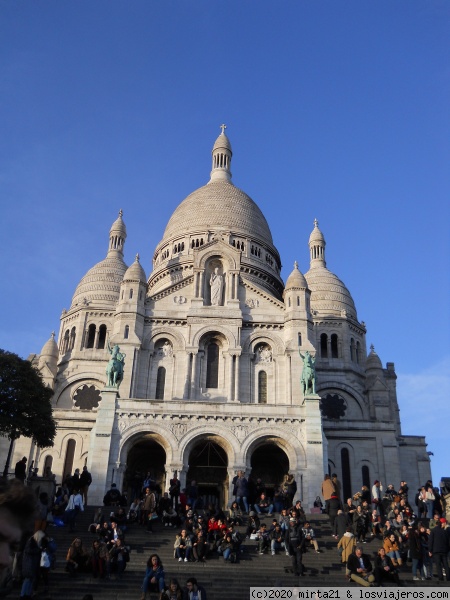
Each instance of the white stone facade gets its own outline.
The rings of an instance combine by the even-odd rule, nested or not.
[[[296,264],[285,285],[280,276],[281,262],[265,218],[253,200],[231,183],[231,145],[223,131],[213,147],[213,166],[210,182],[186,198],[175,210],[154,253],[153,268],[148,280],[138,258],[128,269],[123,259],[126,230],[121,213],[111,228],[107,257],[89,271],[76,288],[70,309],[62,313],[58,342],[51,338],[35,361],[54,392],[53,403],[58,429],[54,447],[40,451],[22,439],[16,443],[13,461],[25,455],[43,470],[49,464],[59,480],[68,472],[87,463],[93,477],[89,502],[100,503],[112,480],[129,491],[134,473],[151,470],[164,490],[176,469],[183,485],[195,477],[205,497],[214,496],[225,506],[230,500],[229,483],[238,469],[263,478],[270,487],[279,484],[287,471],[296,475],[299,496],[309,508],[320,490],[324,472],[337,472],[346,490],[358,490],[365,481],[379,480],[397,485],[403,477],[413,489],[432,475],[424,438],[401,435],[394,364],[383,367],[373,348],[367,357],[365,324],[358,321],[355,305],[345,285],[325,267],[325,240],[316,221],[310,239],[310,270],[303,276]],[[109,344],[118,344],[125,357],[124,377],[119,389],[105,388]],[[317,395],[304,397],[300,381],[303,363],[298,350],[315,355]]]

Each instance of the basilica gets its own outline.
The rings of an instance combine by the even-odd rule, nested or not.
[[[15,442],[13,462],[25,455],[42,473],[49,467],[59,480],[86,464],[93,477],[89,503],[100,503],[111,483],[128,492],[135,478],[149,470],[163,491],[176,471],[183,487],[195,479],[203,500],[227,506],[231,499],[230,483],[238,469],[265,482],[269,492],[290,472],[297,480],[297,496],[308,510],[320,492],[324,473],[338,473],[345,497],[377,479],[387,484],[406,480],[412,490],[432,476],[424,437],[402,435],[393,362],[384,367],[374,348],[366,349],[366,323],[359,321],[352,296],[342,281],[327,268],[325,238],[316,219],[309,240],[309,270],[303,274],[296,263],[285,284],[280,275],[281,261],[267,222],[258,205],[232,182],[230,142],[223,128],[212,149],[212,168],[208,183],[194,191],[176,207],[155,250],[148,277],[137,255],[129,267],[125,261],[127,231],[122,210],[105,236],[106,257],[89,269],[75,288],[70,308],[61,312],[59,336],[52,335],[39,354],[30,357],[54,392],[53,408],[58,427],[54,447],[40,450],[24,438]],[[303,377],[306,355],[312,366],[312,386]]]

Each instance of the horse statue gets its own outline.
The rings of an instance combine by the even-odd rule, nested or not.
[[[304,395],[310,394],[315,394],[316,373],[315,370],[315,357],[310,354],[307,349],[303,356],[299,348],[299,354],[303,361],[303,366],[301,378],[301,383]]]
[[[123,379],[125,353],[121,353],[119,345],[114,345],[112,349],[108,340],[107,345],[108,352],[112,355],[111,356],[106,369],[107,381],[107,387],[114,387],[119,388],[120,384]]]

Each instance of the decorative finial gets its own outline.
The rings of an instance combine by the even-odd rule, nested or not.
[[[52,331],[51,333],[51,337],[54,341],[55,335],[55,331]]]
[[[224,124],[223,124],[220,126],[222,130],[221,133],[221,135],[224,135],[225,134],[224,130],[228,127]]]
[[[316,217],[314,220],[314,225],[316,229],[318,226],[318,221]]]
[[[372,344],[371,343],[370,348],[371,352],[375,352],[374,345]]]
[[[140,256],[138,252],[135,257],[135,261],[139,263],[140,259]]]
[[[294,263],[294,269],[297,269],[298,271],[298,263],[296,260]]]
[[[123,211],[121,208],[119,211],[119,217],[122,218],[123,216]]]

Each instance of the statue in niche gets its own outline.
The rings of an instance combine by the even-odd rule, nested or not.
[[[210,279],[211,293],[211,306],[219,306],[223,305],[222,297],[223,293],[223,275],[219,274],[219,269],[220,268],[216,267],[211,275]]]
[[[310,354],[307,349],[304,356],[299,349],[299,354],[303,361],[303,366],[301,378],[301,383],[304,395],[311,394],[309,393],[315,394],[316,375],[315,366],[315,357]]]
[[[172,357],[173,353],[173,350],[171,344],[167,341],[165,341],[159,352],[160,356],[165,357]]]
[[[257,362],[268,363],[272,362],[272,352],[269,346],[265,345],[266,346],[261,346],[258,350],[258,358]]]

